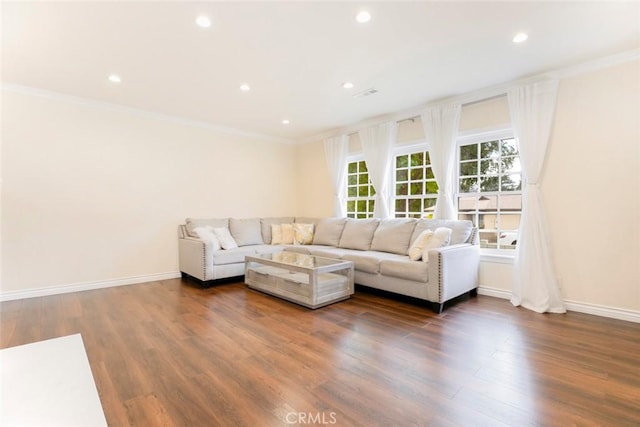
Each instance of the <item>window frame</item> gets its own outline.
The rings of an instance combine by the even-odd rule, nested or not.
[[[353,163],[364,162],[364,155],[361,153],[347,156],[345,172],[345,213],[347,218],[359,218],[360,213],[357,209],[358,201],[366,201],[367,208],[369,208],[371,202],[375,202],[375,189],[373,194],[365,197],[358,196],[354,197],[349,197],[349,164]],[[356,201],[356,210],[350,212],[348,208],[350,201]],[[374,214],[373,209],[367,210],[365,218],[373,218]],[[372,188],[374,187],[369,176],[369,181],[368,185]],[[355,216],[350,216],[350,213],[355,213]],[[368,176],[368,169],[367,174]]]
[[[421,152],[429,152],[429,145],[426,140],[420,140],[415,142],[394,147],[392,155],[392,165],[390,181],[392,193],[391,199],[392,201],[393,218],[413,218],[410,216],[403,216],[401,217],[397,216],[396,208],[396,204],[398,197],[396,193],[397,177],[397,171],[396,160],[398,156],[415,154]],[[437,192],[432,196],[427,196],[423,191],[423,198],[426,196],[437,201]],[[411,194],[407,194],[407,196],[401,196],[402,199],[408,199]],[[409,213],[408,208],[405,209],[405,213]],[[421,218],[429,218],[426,216],[421,216]],[[423,176],[423,182],[427,182]],[[407,182],[412,182],[409,178]],[[432,181],[435,182],[435,177]]]
[[[492,130],[462,134],[460,133],[456,141],[455,168],[453,179],[454,187],[453,192],[456,209],[460,215],[459,199],[461,195],[486,196],[488,197],[497,196],[499,201],[500,195],[518,195],[522,196],[522,189],[515,191],[503,191],[499,189],[497,191],[483,192],[478,188],[477,192],[469,193],[463,193],[459,191],[460,173],[460,147],[467,145],[479,144],[485,142],[508,139],[516,139],[514,130],[510,126]],[[480,248],[482,255],[497,258],[513,258],[515,255],[515,249],[505,248],[485,248]],[[497,208],[497,220],[500,221],[500,210]],[[500,222],[495,230],[501,232]],[[477,207],[474,213],[479,215]],[[521,219],[522,211],[522,207],[520,210],[520,221]],[[518,158],[521,153],[518,152]]]

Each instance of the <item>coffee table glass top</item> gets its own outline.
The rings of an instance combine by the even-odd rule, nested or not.
[[[341,260],[328,258],[305,254],[283,251],[284,252],[260,254],[246,257],[249,259],[253,258],[259,261],[260,259],[273,261],[281,264],[312,269],[315,268],[334,265],[344,264],[349,263]]]

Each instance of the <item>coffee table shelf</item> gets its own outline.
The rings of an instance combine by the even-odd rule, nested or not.
[[[281,253],[260,254],[253,256],[245,256],[245,282],[249,287],[313,309],[349,298],[354,293],[353,262],[290,252],[279,252]]]

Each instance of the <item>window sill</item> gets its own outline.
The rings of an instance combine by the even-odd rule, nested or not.
[[[513,264],[515,257],[515,253],[511,253],[503,251],[481,249],[480,254],[480,261],[483,262],[495,263],[506,264]]]

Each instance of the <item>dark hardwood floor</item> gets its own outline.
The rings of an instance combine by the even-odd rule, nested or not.
[[[189,281],[179,279],[1,303],[0,348],[8,347],[81,332],[109,426],[242,426],[317,425],[356,426],[568,426],[573,425],[640,426],[640,325],[577,313],[543,315],[513,307],[508,301],[482,296],[462,300],[439,315],[425,307],[359,291],[349,300],[313,311],[248,289],[240,282],[201,289]]]

